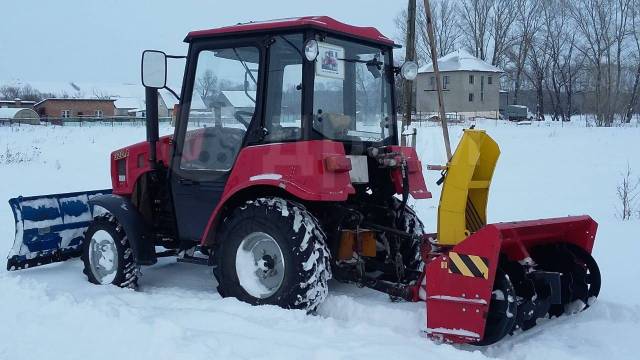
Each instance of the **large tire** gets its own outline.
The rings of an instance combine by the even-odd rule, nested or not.
[[[401,252],[406,269],[415,272],[422,272],[424,266],[424,262],[422,258],[420,249],[422,241],[415,239],[409,243],[405,243],[401,250]],[[408,233],[422,237],[425,233],[423,224],[413,209],[407,205],[405,209],[399,225],[400,229]],[[396,212],[400,211],[401,205],[401,201],[394,197],[392,201],[392,206]]]
[[[83,244],[82,259],[84,263],[84,268],[83,272],[87,277],[89,282],[100,285],[110,284],[125,288],[137,288],[138,275],[132,251],[126,235],[122,227],[111,214],[107,214],[95,217],[85,234],[85,239]],[[99,259],[96,252],[96,247],[102,247],[106,252],[106,256]],[[106,264],[104,268],[100,264]]]
[[[312,312],[326,298],[328,291],[327,281],[331,278],[330,254],[326,244],[326,237],[315,217],[299,204],[278,197],[269,197],[249,201],[233,210],[231,214],[222,222],[218,239],[220,244],[214,254],[216,266],[214,272],[219,284],[218,291],[223,297],[234,297],[253,305],[270,304],[289,309],[304,309]],[[247,274],[263,275],[259,271],[269,272],[270,279],[276,278],[272,286],[257,290],[247,285]],[[260,258],[255,252],[255,246],[249,250],[244,247],[257,236],[260,244],[269,244],[275,255]],[[240,259],[250,253],[248,262]]]

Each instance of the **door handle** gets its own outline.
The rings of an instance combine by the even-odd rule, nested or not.
[[[180,178],[179,181],[180,184],[189,186],[192,185],[197,185],[200,183],[198,182],[190,179],[184,178]]]

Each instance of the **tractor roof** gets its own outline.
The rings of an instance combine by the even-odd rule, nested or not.
[[[394,46],[394,42],[372,27],[361,27],[349,25],[338,21],[330,17],[324,16],[305,16],[307,17],[289,18],[256,22],[240,23],[235,25],[206,30],[191,31],[185,39],[185,42],[190,42],[194,39],[199,38],[225,36],[242,33],[253,33],[299,29],[312,28],[340,34],[354,37],[390,46]]]

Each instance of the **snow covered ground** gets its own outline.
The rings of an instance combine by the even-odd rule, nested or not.
[[[484,359],[488,357],[511,359],[637,359],[636,342],[640,334],[640,268],[636,265],[640,247],[640,219],[624,222],[616,218],[616,187],[627,164],[640,177],[640,128],[591,128],[544,123],[522,126],[493,121],[479,122],[498,142],[502,150],[490,197],[489,212],[490,222],[583,214],[591,214],[600,224],[594,253],[604,275],[600,300],[586,312],[542,323],[533,329],[486,348],[434,344],[421,336],[426,311],[423,303],[390,303],[385,294],[331,282],[330,296],[315,316],[268,306],[252,307],[233,299],[222,299],[216,292],[210,268],[166,260],[143,271],[141,292],[87,284],[79,260],[11,273],[0,270],[0,359],[62,358],[67,359],[224,359],[229,358],[332,359],[381,358]],[[105,188],[110,187],[108,161],[109,151],[144,139],[144,127],[124,126],[60,127],[0,127],[0,202],[11,197]],[[424,163],[445,163],[440,127],[419,127],[418,150]],[[429,228],[434,230],[439,187],[435,186],[438,173],[428,173],[428,184],[435,197],[414,205]],[[0,206],[0,258],[6,257],[14,238],[13,219],[8,205]],[[462,127],[451,127],[452,141],[458,143]],[[173,130],[169,127],[162,127],[164,134]]]

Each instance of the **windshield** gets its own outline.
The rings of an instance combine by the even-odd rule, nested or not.
[[[325,137],[336,140],[382,141],[390,135],[391,115],[391,80],[386,70],[390,64],[390,54],[378,48],[334,38],[328,37],[319,43],[319,54],[316,61],[314,89],[314,129]]]

